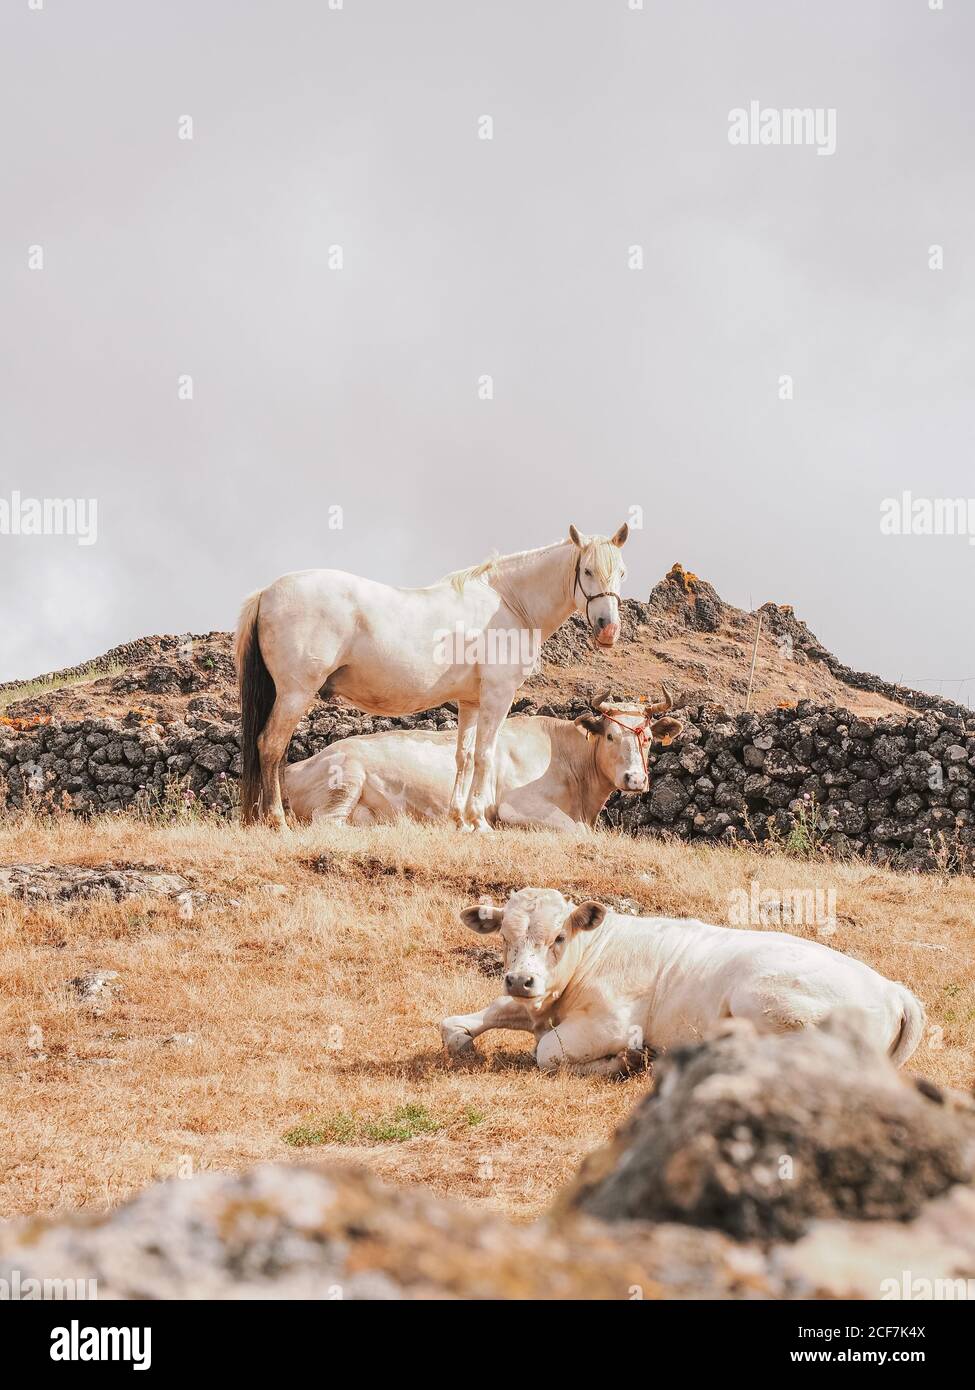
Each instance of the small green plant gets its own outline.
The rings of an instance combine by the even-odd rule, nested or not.
[[[295,1126],[283,1135],[283,1141],[293,1147],[308,1147],[331,1143],[350,1143],[355,1141],[357,1127],[355,1117],[347,1113],[341,1112],[321,1122]]]
[[[282,1136],[284,1142],[294,1147],[305,1147],[336,1143],[346,1144],[404,1142],[422,1135],[436,1133],[448,1127],[451,1121],[433,1116],[425,1106],[415,1103],[408,1103],[374,1119],[341,1112],[295,1126]],[[455,1122],[473,1126],[483,1122],[484,1115],[471,1107],[466,1107]]]
[[[787,853],[803,858],[809,858],[818,853],[821,848],[824,833],[820,821],[819,808],[807,793],[796,810],[794,823],[785,838],[784,848]]]
[[[391,1115],[372,1122],[367,1122],[363,1127],[363,1132],[366,1137],[377,1142],[402,1142],[422,1134],[435,1132],[442,1127],[423,1106],[415,1104],[407,1104],[396,1109]]]

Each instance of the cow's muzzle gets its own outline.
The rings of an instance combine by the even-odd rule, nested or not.
[[[541,992],[538,986],[538,981],[536,976],[528,974],[507,973],[504,979],[506,991],[511,997],[526,998],[537,997]]]

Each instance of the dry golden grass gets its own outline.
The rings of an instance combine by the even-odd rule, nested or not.
[[[896,875],[860,864],[842,865],[604,835],[586,838],[508,831],[481,838],[411,824],[374,830],[305,828],[287,837],[209,823],[155,828],[129,820],[32,822],[29,818],[0,828],[0,863],[151,864],[182,873],[214,899],[183,921],[175,904],[155,899],[55,907],[0,900],[0,1217],[70,1206],[111,1205],[158,1176],[265,1160],[357,1159],[395,1183],[413,1182],[526,1219],[537,1212],[644,1092],[647,1082],[540,1076],[533,1068],[529,1035],[493,1034],[481,1040],[482,1068],[457,1071],[441,1052],[437,1023],[444,1015],[483,1006],[497,993],[485,947],[457,922],[458,909],[480,893],[547,883],[579,896],[626,895],[651,912],[727,921],[729,894],[757,879],[764,889],[835,888],[840,922],[830,944],[909,984],[925,1002],[932,1030],[911,1067],[945,1085],[971,1085],[975,1013],[972,960],[975,880]],[[122,993],[103,1018],[86,1014],[64,982],[92,967],[119,971]],[[299,1128],[343,1141],[295,1148],[282,1137]],[[173,1033],[196,1034],[193,1048],[164,1044]]]

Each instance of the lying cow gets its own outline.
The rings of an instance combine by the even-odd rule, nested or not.
[[[440,1029],[447,1051],[458,1058],[473,1053],[473,1038],[490,1029],[526,1030],[536,1034],[536,1062],[543,1071],[565,1066],[576,1074],[615,1075],[626,1071],[633,1056],[647,1045],[658,1051],[701,1037],[722,1019],[747,1018],[762,1031],[786,1031],[819,1024],[837,1006],[855,1007],[865,1038],[902,1065],[915,1051],[924,1029],[924,1008],[906,986],[888,981],[866,965],[822,944],[783,933],[719,927],[697,921],[622,916],[591,900],[577,907],[552,889],[526,888],[514,894],[503,909],[484,903],[464,909],[460,920],[475,933],[502,933],[506,994],[479,1013],[445,1018]]]
[[[565,829],[594,825],[612,791],[639,792],[648,788],[647,747],[655,739],[670,742],[684,727],[675,717],[656,717],[673,706],[665,686],[663,701],[648,705],[608,703],[600,696],[590,712],[573,721],[541,716],[509,718],[500,730],[493,779],[487,800],[487,817],[492,823]],[[310,758],[287,766],[282,781],[293,814],[300,820],[368,825],[391,820],[402,813],[418,820],[447,817],[456,771],[456,733],[413,729],[392,731],[344,739]]]

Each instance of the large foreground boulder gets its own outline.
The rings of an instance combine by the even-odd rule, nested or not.
[[[859,1040],[853,1021],[837,1016],[831,1027],[793,1034],[757,1036],[749,1026],[729,1026],[722,1037],[674,1050],[659,1063],[655,1088],[637,1107],[607,1147],[589,1158],[561,1204],[607,1221],[676,1221],[720,1230],[740,1240],[795,1240],[813,1220],[828,1218],[863,1221],[906,1220],[918,1215],[927,1201],[972,1178],[975,1168],[975,1109],[966,1097],[951,1097],[900,1072]]]
[[[763,1256],[751,1257],[720,1234],[670,1226],[624,1233],[582,1219],[557,1230],[543,1223],[523,1228],[417,1189],[388,1189],[366,1171],[338,1167],[318,1168],[281,1165],[156,1184],[114,1211],[101,1216],[22,1222],[0,1231],[0,1284],[16,1279],[22,1298],[28,1281],[94,1280],[96,1298],[485,1299],[627,1299],[635,1297],[768,1297],[779,1291],[765,1277]]]

